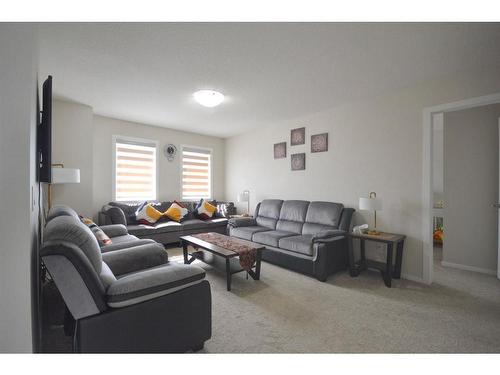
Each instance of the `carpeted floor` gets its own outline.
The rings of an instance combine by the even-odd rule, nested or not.
[[[224,275],[206,265],[195,262],[205,269],[212,288],[213,304],[213,338],[206,343],[203,352],[212,353],[320,353],[369,353],[373,352],[404,353],[434,352],[443,353],[488,352],[500,353],[500,281],[491,276],[445,268],[436,263],[433,286],[427,286],[404,280],[395,280],[391,289],[385,287],[378,272],[368,271],[353,279],[346,272],[330,277],[326,283],[265,263],[262,267],[261,281],[246,280],[243,273],[233,276],[232,291],[227,293]],[[64,351],[70,340],[62,339],[61,328],[53,328],[49,334],[51,343],[59,342],[58,347],[47,351]],[[172,261],[181,261],[180,249],[168,249]]]

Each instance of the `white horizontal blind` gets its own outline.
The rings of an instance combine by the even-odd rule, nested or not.
[[[211,198],[211,151],[209,150],[193,147],[182,146],[182,199],[191,200],[197,200],[202,198],[209,199]]]
[[[156,145],[153,143],[136,142],[127,140],[116,139],[115,146],[115,199],[118,201],[141,200],[156,200]]]

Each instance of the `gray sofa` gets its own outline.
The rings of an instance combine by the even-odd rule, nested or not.
[[[138,223],[135,219],[135,213],[138,208],[143,202],[111,202],[103,206],[99,214],[98,221],[100,225],[120,224],[126,226],[128,233],[142,239],[150,239],[166,245],[179,242],[181,236],[206,232],[214,232],[226,234],[228,217],[236,213],[233,202],[219,202],[213,201],[212,203],[217,206],[217,212],[214,218],[209,220],[201,220],[195,217],[194,210],[197,202],[180,202],[188,208],[189,212],[188,216],[180,223],[173,221],[169,221],[162,219],[157,223],[153,225],[143,225]],[[172,202],[168,202],[150,201],[156,209],[163,212],[169,208]]]
[[[121,247],[103,252],[91,230],[82,223],[74,211],[66,207],[56,207],[49,212],[40,254],[43,262],[55,283],[68,309],[75,320],[73,332],[73,351],[98,353],[119,352],[182,352],[201,349],[205,341],[211,337],[211,296],[210,285],[205,279],[205,272],[200,267],[168,262],[168,255],[162,245],[150,240],[143,241],[131,236],[125,242],[123,226],[112,226],[107,232],[118,234],[111,239],[124,239]]]
[[[230,219],[228,225],[229,235],[265,245],[266,249],[261,256],[263,260],[306,274],[311,275],[322,281],[326,281],[327,277],[337,271],[346,269],[348,263],[346,234],[349,230],[354,209],[345,207],[340,203],[269,199],[263,201],[257,205],[253,218],[238,218]]]

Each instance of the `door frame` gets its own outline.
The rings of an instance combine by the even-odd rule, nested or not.
[[[422,259],[423,281],[427,284],[431,284],[433,279],[433,251],[432,220],[433,198],[433,120],[435,114],[450,112],[488,105],[500,103],[500,92],[494,94],[467,99],[424,108],[423,111],[423,146],[422,201],[422,234],[423,244]]]

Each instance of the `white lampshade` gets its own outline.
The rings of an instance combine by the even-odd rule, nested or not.
[[[374,197],[370,198],[362,197],[363,198],[359,198],[359,208],[360,210],[373,211],[381,210],[382,208],[382,201],[380,198]]]
[[[56,168],[52,167],[52,184],[59,184],[76,183],[80,183],[80,170],[71,168]]]
[[[248,202],[249,200],[249,191],[245,191],[243,192],[238,194],[237,199],[238,202]]]

